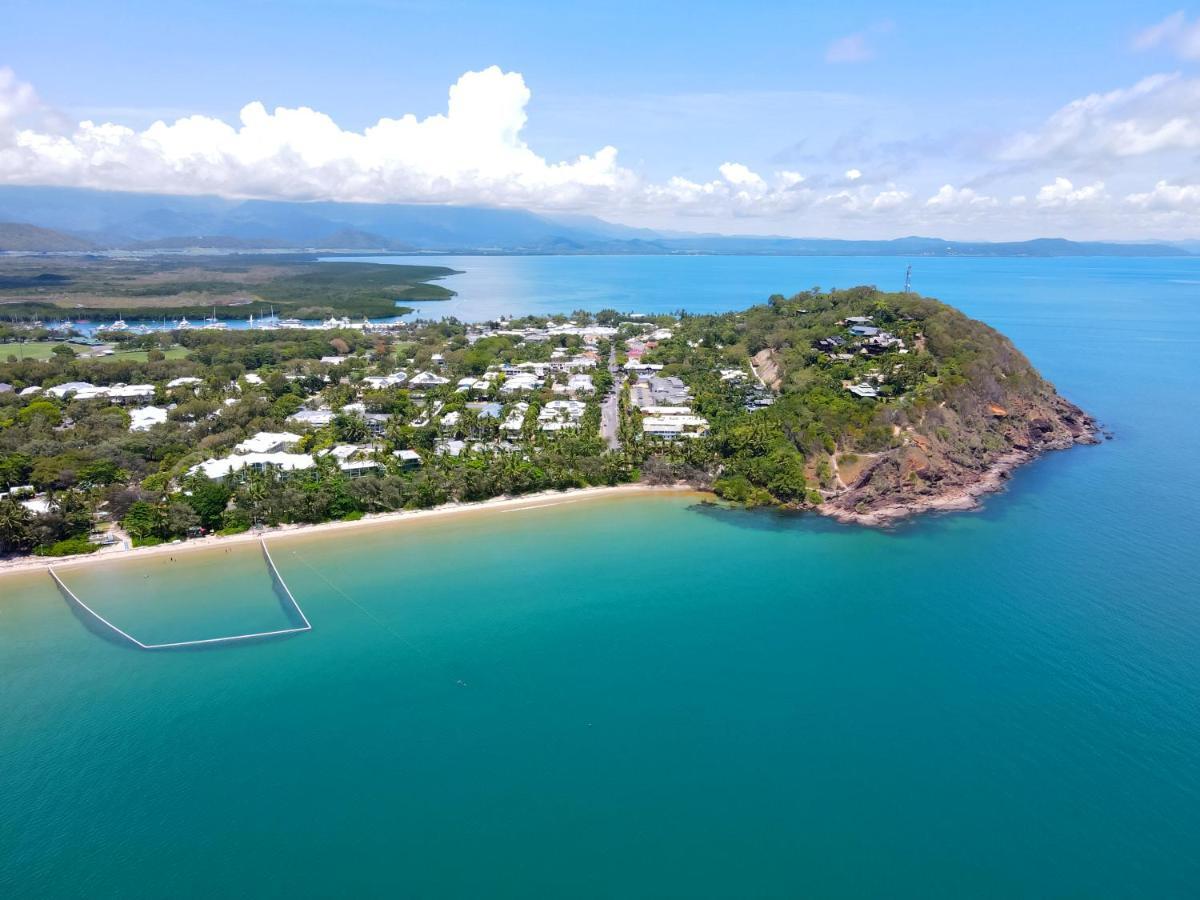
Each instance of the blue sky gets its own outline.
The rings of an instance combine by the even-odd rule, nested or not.
[[[0,46],[0,150],[0,181],[241,195],[518,205],[549,211],[588,213],[634,224],[708,231],[883,237],[916,232],[969,238],[1199,236],[1200,16],[1173,3],[743,3],[635,3],[295,2],[97,3],[7,0]],[[457,124],[421,128],[422,120],[447,113],[447,91],[467,73],[488,73],[468,82]],[[363,142],[354,137],[381,120],[410,114],[414,122]],[[336,123],[336,134],[323,121],[275,120],[277,108],[317,110]],[[255,138],[236,135],[252,100],[265,107]],[[199,115],[190,128],[149,133],[152,123]]]

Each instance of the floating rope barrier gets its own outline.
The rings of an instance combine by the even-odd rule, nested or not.
[[[426,655],[424,651],[410,640],[399,633],[393,628],[355,600],[348,594],[315,568],[306,560],[298,555],[294,550],[291,555],[304,565],[318,578],[326,584],[329,588],[348,602],[373,621],[383,630],[422,656]]]
[[[67,586],[51,565],[48,569],[49,574],[63,592],[80,608],[105,627],[123,639],[143,650],[157,650],[219,645],[256,639],[269,639],[313,630],[311,624],[277,569],[266,544],[265,538],[260,538],[260,545],[273,580],[278,586],[303,624],[290,628],[186,641],[158,643],[145,643],[120,628],[90,607]]]

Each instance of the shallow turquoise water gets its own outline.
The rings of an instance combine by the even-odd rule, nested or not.
[[[1195,474],[1199,260],[953,260],[930,291],[1005,330],[1066,393],[1114,428],[1114,442],[1053,455],[1025,469],[979,513],[929,518],[882,534],[805,517],[723,510],[683,497],[622,498],[278,542],[274,557],[315,626],[312,633],[251,647],[177,653],[130,651],[87,630],[44,576],[0,582],[0,893],[15,896],[283,895],[777,897],[814,896],[1194,896],[1200,873],[1200,548],[1196,535],[1200,483]],[[69,573],[70,584],[154,635],[279,620],[256,547],[169,561]],[[784,279],[777,260],[741,260],[747,284],[779,279],[769,290],[833,282],[813,259]],[[704,259],[692,275],[693,295],[718,296]],[[501,260],[535,283],[543,260]],[[644,293],[640,310],[678,306],[669,294]],[[625,279],[662,280],[631,259]],[[864,268],[898,261],[833,260],[827,266]]]

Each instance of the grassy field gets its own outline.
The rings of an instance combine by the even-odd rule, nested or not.
[[[201,312],[221,318],[245,318],[252,313],[259,317],[271,309],[283,316],[322,318],[332,315],[387,317],[411,310],[395,304],[408,300],[444,300],[454,293],[432,281],[455,272],[445,267],[343,262],[319,263],[314,256],[245,256],[184,257],[164,256],[133,259],[98,257],[27,258],[0,258],[0,317],[56,319],[61,318],[127,319],[197,317]]]
[[[7,360],[10,355],[22,359],[32,359],[45,360],[52,356],[52,348],[62,343],[55,341],[43,341],[41,342],[11,343],[0,343],[0,361]],[[110,356],[101,358],[110,360],[146,361],[148,350],[119,351]],[[166,359],[181,359],[186,357],[188,350],[183,347],[172,347],[163,351]],[[91,349],[70,344],[77,355],[82,357]]]
[[[126,351],[119,351],[110,356],[102,358],[108,360],[146,361],[148,351],[144,350],[130,350]],[[186,357],[188,350],[183,347],[172,347],[162,351],[166,359],[181,359]]]
[[[7,360],[9,356],[14,356],[18,359],[49,359],[52,354],[52,348],[61,342],[42,341],[40,342],[12,343],[0,343],[0,360]]]

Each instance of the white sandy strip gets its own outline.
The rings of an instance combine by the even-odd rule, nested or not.
[[[59,558],[24,556],[0,561],[0,577],[10,573],[46,570],[53,566],[56,570],[128,559],[141,559],[164,554],[176,555],[187,552],[259,541],[265,536],[301,536],[348,529],[385,526],[396,523],[487,511],[512,511],[553,506],[588,499],[656,492],[682,492],[695,490],[686,486],[660,486],[633,484],[611,487],[594,487],[560,491],[547,491],[516,497],[499,497],[475,503],[453,503],[425,510],[415,510],[369,515],[355,521],[338,521],[307,525],[286,525],[226,536],[209,536],[175,544],[168,544],[125,550],[114,548],[87,555]]]

